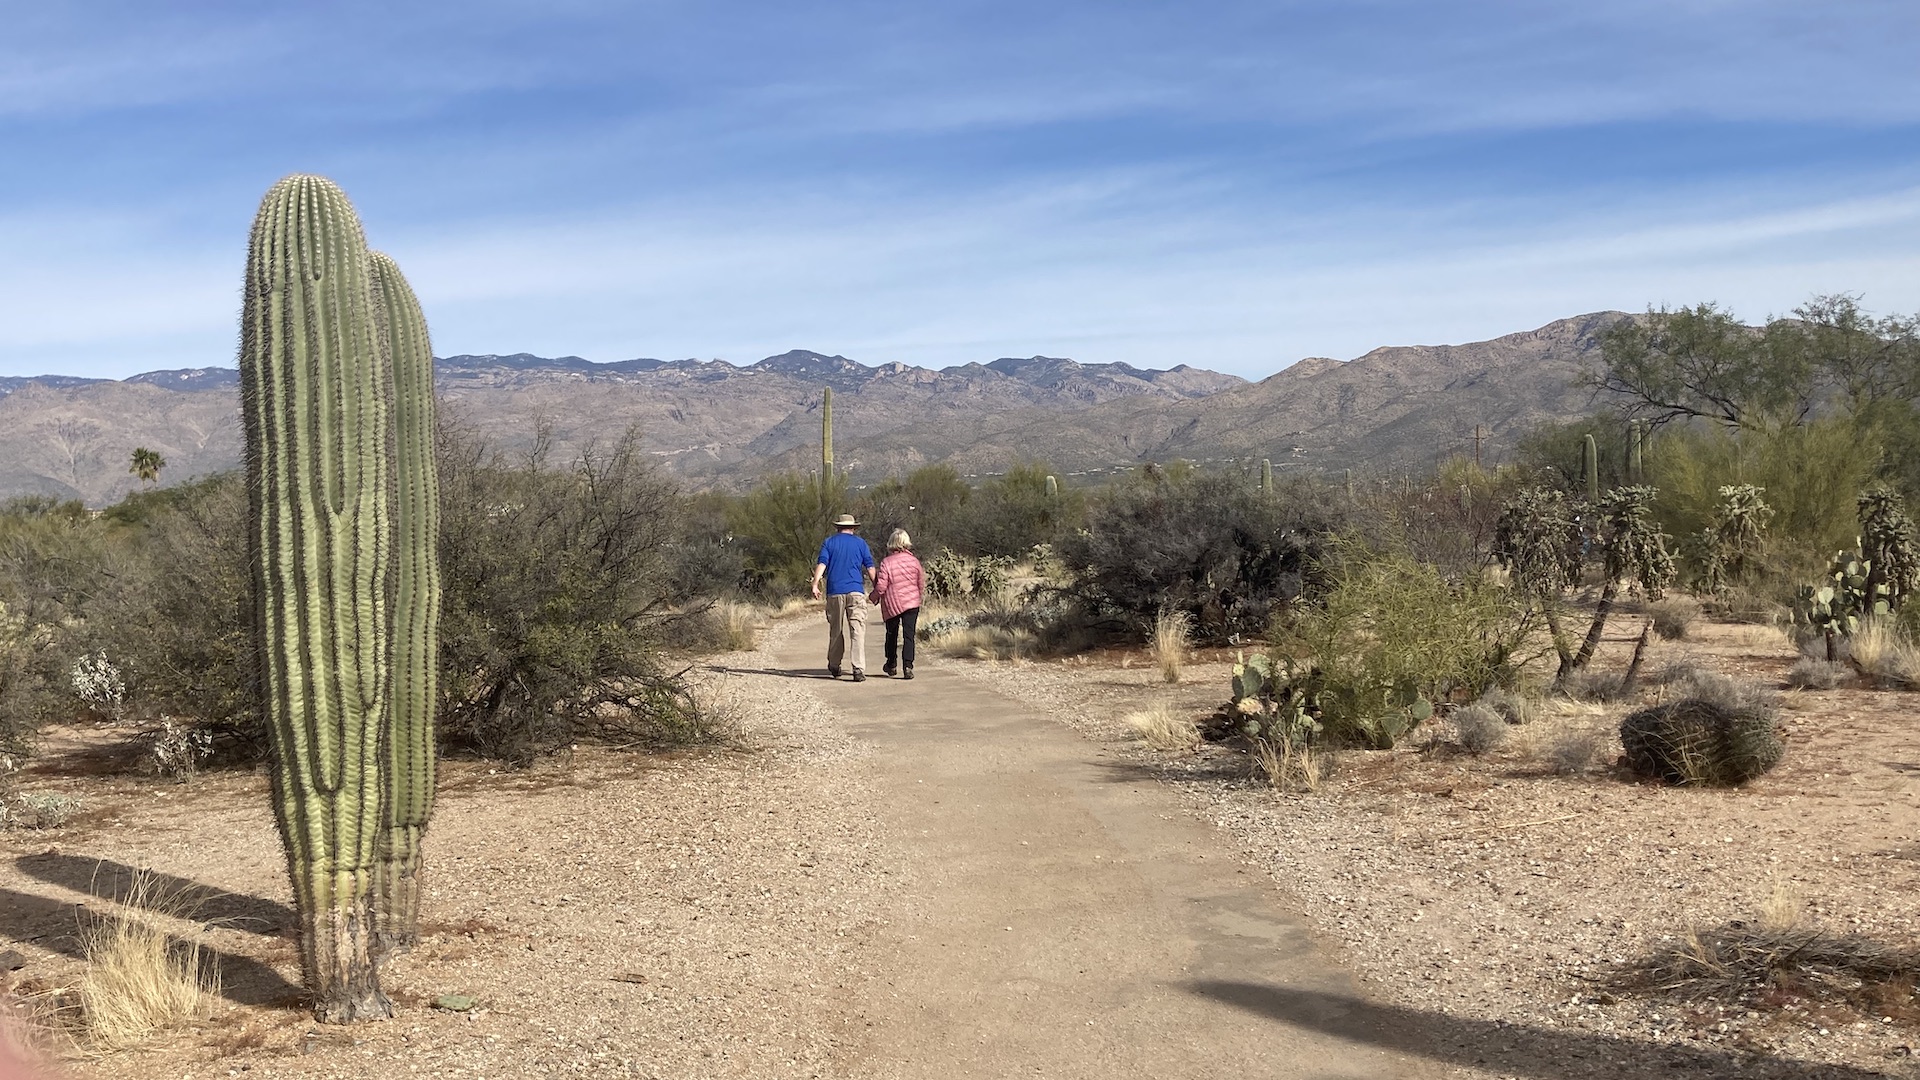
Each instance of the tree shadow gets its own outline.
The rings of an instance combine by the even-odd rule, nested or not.
[[[224,890],[177,876],[148,870],[143,873],[153,893],[178,902],[194,921],[269,935],[297,925],[296,912],[278,901]],[[116,861],[61,853],[50,852],[16,857],[15,866],[35,879],[119,903],[125,903],[141,870]]]
[[[0,935],[16,943],[32,944],[74,959],[85,959],[81,931],[86,919],[111,924],[116,917],[75,904],[0,887]],[[218,974],[223,998],[240,1005],[287,1007],[305,1002],[305,991],[285,979],[272,966],[254,958],[198,944],[202,962]],[[169,944],[184,947],[191,944],[169,934]]]
[[[1457,1017],[1400,1006],[1378,1004],[1346,995],[1237,981],[1209,980],[1186,984],[1190,992],[1278,1022],[1457,1066],[1469,1066],[1529,1080],[1592,1080],[1683,1075],[1708,1080],[1883,1080],[1891,1074],[1849,1066],[1742,1054],[1722,1049],[1660,1043],[1642,1039],[1584,1031],[1552,1029]]]

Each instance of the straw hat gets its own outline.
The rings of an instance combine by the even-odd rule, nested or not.
[[[860,525],[853,515],[847,513],[843,513],[834,520],[833,525],[837,528],[856,528]]]

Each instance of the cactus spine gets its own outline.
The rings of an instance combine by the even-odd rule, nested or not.
[[[301,923],[301,954],[317,1017],[326,1023],[385,1018],[393,1012],[371,964],[371,896],[381,821],[389,702],[389,635],[393,529],[392,374],[379,321],[364,233],[344,192],[320,177],[291,176],[275,185],[262,201],[251,234],[243,308],[240,354],[258,646],[273,758],[273,799]]]
[[[1589,503],[1597,504],[1599,499],[1598,459],[1596,442],[1592,434],[1584,436],[1582,466]]]
[[[421,856],[420,842],[433,808],[436,773],[434,715],[438,689],[438,627],[441,603],[441,582],[437,549],[440,527],[439,487],[435,457],[436,423],[431,344],[421,306],[395,262],[377,251],[369,257],[392,367],[394,387],[395,533],[390,722],[387,750],[390,766],[374,902],[376,948],[382,953],[413,945],[418,937]]]
[[[1260,487],[1263,494],[1269,495],[1273,494],[1273,473],[1271,460],[1263,458],[1261,465],[1261,472]]]

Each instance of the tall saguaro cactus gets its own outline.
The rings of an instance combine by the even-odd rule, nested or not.
[[[387,1017],[393,1012],[371,964],[371,896],[382,818],[388,724],[394,486],[392,378],[362,228],[344,193],[324,178],[292,175],[275,185],[263,200],[253,225],[246,274],[240,353],[257,638],[273,756],[272,791],[301,925],[301,954],[318,1019],[336,1023]]]
[[[1584,437],[1583,443],[1582,466],[1588,502],[1597,505],[1600,497],[1597,444],[1593,436],[1589,434]]]
[[[387,751],[390,765],[374,901],[376,947],[381,954],[417,943],[421,862],[420,841],[432,811],[436,776],[434,713],[438,689],[438,629],[442,592],[437,549],[440,527],[439,485],[435,458],[436,424],[431,345],[422,309],[396,263],[386,255],[374,251],[369,258],[394,380],[395,532],[390,717]]]
[[[1261,463],[1260,480],[1260,490],[1265,495],[1271,495],[1273,491],[1273,472],[1271,460],[1263,458]]]

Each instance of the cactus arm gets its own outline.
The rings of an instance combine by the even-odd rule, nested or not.
[[[323,1021],[344,1022],[392,1015],[371,963],[369,900],[381,805],[386,709],[391,470],[391,375],[376,324],[364,239],[351,206],[338,188],[318,177],[294,176],[277,183],[261,203],[250,242],[240,353],[256,604],[256,630],[273,753],[273,796],[301,924],[301,953],[316,1014]]]
[[[442,593],[438,553],[440,506],[435,450],[437,433],[431,343],[421,306],[394,260],[376,251],[370,257],[376,297],[393,366],[395,450],[395,544],[389,740],[390,771],[374,901],[376,948],[382,955],[417,943],[420,900],[421,839],[433,810],[437,764],[434,719],[438,690],[438,630]]]

